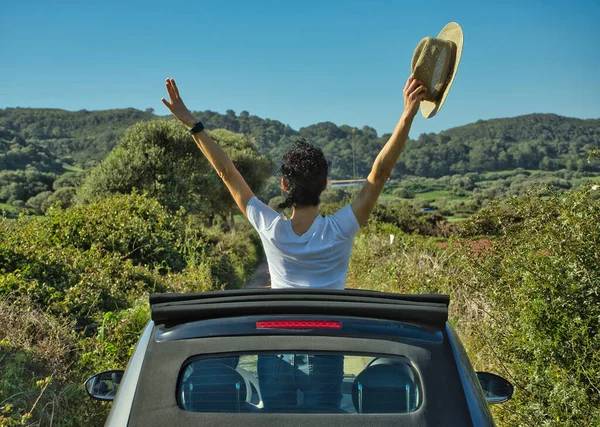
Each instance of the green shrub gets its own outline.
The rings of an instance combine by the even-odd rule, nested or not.
[[[432,236],[448,236],[451,232],[445,220],[439,213],[427,214],[421,212],[413,206],[403,202],[395,202],[384,205],[380,204],[376,205],[369,220],[370,224],[379,223],[393,224],[405,233],[413,233]]]
[[[234,229],[206,227],[201,219],[187,216],[182,212],[173,214],[154,201],[139,194],[111,196],[88,205],[65,209],[53,208],[43,217],[21,217],[16,220],[0,220],[0,316],[3,320],[0,339],[0,425],[101,425],[110,406],[87,399],[81,385],[88,376],[102,369],[124,368],[142,329],[149,319],[148,294],[156,292],[194,292],[239,287],[249,278],[261,255],[258,237],[249,227],[238,226]]]
[[[172,121],[157,120],[137,124],[128,129],[117,146],[85,180],[78,192],[78,199],[83,202],[91,202],[116,193],[128,194],[135,190],[147,193],[172,212],[177,212],[182,206],[187,212],[202,213],[207,217],[218,215],[226,216],[234,207],[234,202],[224,184],[182,125]],[[227,153],[251,188],[259,191],[270,173],[272,164],[268,158],[259,154],[254,144],[243,135],[234,133],[223,129],[208,131],[212,137]]]
[[[580,190],[567,192],[564,196],[554,194],[548,199],[532,196],[509,200],[506,209],[511,215],[500,229],[500,236],[494,243],[494,250],[477,259],[476,267],[485,303],[490,314],[483,325],[487,328],[474,342],[476,351],[484,353],[488,363],[504,370],[517,386],[517,391],[513,400],[497,408],[496,413],[499,419],[507,425],[600,425],[600,396],[596,381],[600,373],[600,301],[598,294],[600,279],[600,203],[592,197],[592,189],[588,186]],[[473,219],[499,223],[503,217],[497,213],[489,218],[482,214]],[[494,343],[495,350],[490,353],[489,342]]]
[[[356,238],[348,274],[348,286],[410,293],[439,292],[451,294],[450,315],[458,330],[476,369],[497,372],[512,381],[516,388],[514,398],[502,405],[494,405],[493,410],[498,425],[517,426],[600,425],[600,395],[596,380],[600,375],[600,233],[600,200],[592,185],[560,194],[555,191],[548,197],[534,194],[493,205],[462,224],[460,237],[443,242],[419,236],[402,234],[394,225],[377,222],[362,230]],[[394,242],[390,244],[389,234],[395,234]]]
[[[394,197],[403,198],[409,199],[414,198],[414,193],[406,189],[401,187],[402,188],[397,188],[393,190],[392,194]]]
[[[128,308],[122,310],[105,312],[94,334],[80,341],[81,351],[78,363],[79,368],[88,372],[97,372],[110,369],[124,369],[145,326],[150,319],[150,312],[147,297],[143,296],[139,298]]]
[[[179,252],[179,241],[183,226],[182,214],[172,214],[156,201],[137,194],[131,195],[117,195],[102,199],[91,205],[78,206],[67,210],[51,209],[46,217],[44,226],[48,227],[51,234],[50,239],[59,246],[70,246],[85,251],[96,245],[106,251],[118,254],[124,259],[131,259],[134,264],[157,265],[170,269],[179,270],[185,266],[185,261]]]

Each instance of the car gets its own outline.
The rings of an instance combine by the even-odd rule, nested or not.
[[[512,396],[513,387],[506,379],[491,373],[475,373],[457,334],[448,320],[449,295],[407,295],[360,290],[245,289],[191,294],[159,294],[150,296],[151,317],[125,370],[106,371],[94,375],[85,382],[85,389],[92,398],[113,401],[106,426],[123,426],[320,426],[494,426],[488,405],[506,401]]]

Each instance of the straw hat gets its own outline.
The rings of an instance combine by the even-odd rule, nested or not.
[[[460,62],[463,45],[463,31],[459,24],[452,22],[444,27],[436,38],[426,37],[419,43],[414,52],[411,66],[414,77],[423,82],[428,89],[425,99],[421,102],[420,107],[422,114],[425,118],[431,118],[442,108],[456,74]]]

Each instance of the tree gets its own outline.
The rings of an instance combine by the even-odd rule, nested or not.
[[[55,180],[52,187],[55,191],[61,188],[75,187],[75,188],[80,186],[86,174],[82,172],[66,172],[59,177]]]
[[[217,214],[225,216],[229,214],[234,204],[230,194],[184,128],[175,122],[154,121],[137,124],[128,130],[117,146],[101,164],[91,172],[78,193],[79,202],[87,202],[118,193],[127,194],[133,191],[144,192],[174,212],[183,207],[189,212],[201,213],[211,219]],[[271,162],[265,157],[260,155],[253,144],[244,136],[224,130],[217,130],[209,132],[213,138],[229,155],[240,172],[244,176],[251,188],[257,192],[270,174]]]
[[[28,199],[25,205],[26,207],[31,209],[37,214],[43,214],[43,209],[42,207],[52,194],[52,191],[43,191],[32,197]]]
[[[76,191],[77,191],[75,187],[60,187],[53,192],[47,199],[40,204],[42,212],[46,212],[48,208],[56,204],[64,209],[69,207],[73,205],[73,201],[76,195]]]

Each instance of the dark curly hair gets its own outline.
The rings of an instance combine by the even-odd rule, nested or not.
[[[288,193],[286,200],[278,206],[280,210],[294,206],[317,206],[320,202],[320,196],[326,185],[329,165],[321,149],[307,142],[302,138],[295,141],[292,149],[283,156],[281,167],[279,169],[279,174],[283,177],[283,181]]]

